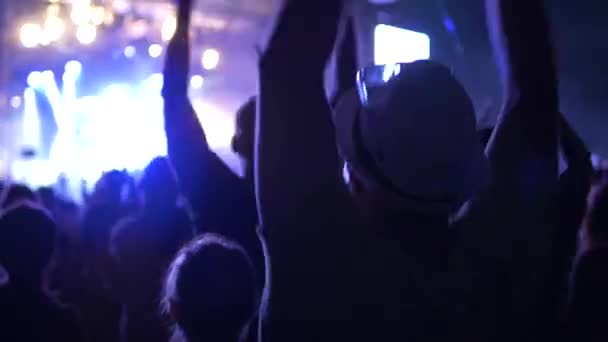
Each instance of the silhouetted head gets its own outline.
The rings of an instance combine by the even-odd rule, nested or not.
[[[345,172],[355,199],[374,220],[389,216],[397,216],[396,223],[409,221],[408,216],[419,226],[425,226],[424,222],[444,222],[469,199],[486,185],[488,166],[477,134],[475,112],[472,102],[464,88],[454,77],[448,68],[431,61],[418,61],[412,63],[363,69],[359,74],[357,88],[346,93],[335,108],[334,117],[339,152],[346,163]]]
[[[28,186],[21,184],[10,184],[4,191],[1,197],[2,203],[2,208],[5,209],[14,206],[19,203],[27,201],[37,203],[39,202],[39,198],[37,194],[31,190]]]
[[[93,196],[97,202],[121,205],[123,192],[129,180],[129,176],[125,171],[113,170],[104,173],[95,185]]]
[[[52,211],[55,209],[56,202],[56,198],[55,193],[52,187],[40,187],[37,192],[39,197],[42,204],[47,210]]]
[[[11,283],[27,286],[40,286],[43,272],[50,261],[53,251],[55,241],[56,227],[55,223],[50,217],[46,211],[29,203],[25,203],[8,209],[0,218],[0,262],[6,269],[10,276]]]
[[[190,342],[219,341],[239,341],[255,312],[257,304],[257,293],[253,266],[247,254],[241,246],[216,235],[205,235],[196,239],[181,250],[171,265],[165,283],[163,309],[172,315],[177,325],[177,330]]]
[[[145,208],[175,208],[179,192],[178,184],[171,166],[168,160],[164,157],[157,157],[151,161],[145,169],[143,176],[140,182],[140,187],[144,195]]]
[[[256,110],[256,97],[252,97],[237,111],[236,118],[235,133],[232,139],[232,149],[241,159],[244,168],[243,172],[246,178],[253,180],[253,164],[254,152],[255,134]]]
[[[601,246],[608,247],[608,181],[603,181],[592,189],[589,196],[587,213],[583,223],[583,229],[581,232],[584,244],[587,247]]]

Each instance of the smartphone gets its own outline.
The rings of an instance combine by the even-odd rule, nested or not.
[[[430,59],[430,40],[429,36],[423,33],[413,31],[390,25],[380,24],[375,27],[374,34],[374,64],[379,65],[402,63],[409,63],[418,60]]]

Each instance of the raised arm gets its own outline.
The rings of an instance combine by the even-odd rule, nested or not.
[[[341,7],[341,1],[299,0],[287,0],[280,11],[267,47],[259,63],[260,78],[259,115],[257,126],[256,193],[261,220],[265,229],[289,229],[294,219],[308,217],[323,206],[324,192],[331,192],[339,184],[340,170],[329,106],[326,97],[323,84],[324,69],[331,53],[336,35]]]
[[[191,0],[179,0],[177,29],[167,49],[164,71],[164,83],[163,88],[165,128],[170,159],[176,171],[180,184],[190,203],[197,226],[198,231],[211,231],[226,235],[244,244],[247,248],[250,244],[249,237],[245,239],[243,235],[249,236],[253,234],[256,220],[255,205],[251,191],[222,161],[208,146],[204,130],[200,123],[188,97],[188,81],[190,61],[189,27],[191,6]],[[242,222],[248,222],[250,232],[238,231],[244,228]],[[239,208],[238,216],[227,209]]]
[[[542,0],[486,0],[490,36],[503,82],[504,96],[504,106],[495,131],[487,150],[494,172],[495,181],[501,188],[524,192],[532,199],[545,193],[554,191],[557,183],[557,164],[556,153],[558,146],[558,102],[557,77],[549,31]]]
[[[486,252],[501,260],[509,277],[509,283],[499,285],[510,300],[510,307],[502,309],[510,315],[507,330],[511,335],[510,340],[540,339],[547,332],[543,330],[546,321],[548,302],[547,288],[553,263],[552,255],[556,228],[559,220],[558,145],[558,92],[557,78],[548,24],[542,0],[486,0],[489,32],[503,82],[504,96],[503,110],[498,119],[497,125],[486,149],[492,172],[492,181],[489,189],[479,197],[479,204],[483,209],[477,212],[485,218],[477,223],[480,246],[486,247]]]
[[[355,87],[356,83],[356,75],[358,68],[356,38],[354,24],[354,18],[349,13],[344,15],[341,25],[339,36],[335,53],[335,68],[334,87],[330,103],[334,109],[341,96],[350,89]]]

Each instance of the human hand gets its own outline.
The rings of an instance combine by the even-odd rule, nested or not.
[[[174,35],[168,44],[167,48],[163,73],[164,79],[164,83],[162,93],[164,98],[170,95],[186,95],[188,87],[188,80],[190,61],[189,29],[190,23],[192,4],[191,0],[178,0],[176,30]]]
[[[261,54],[260,63],[261,71],[278,70],[286,72],[296,72],[302,75],[312,72],[315,74],[323,71],[334,46],[342,4],[342,0],[284,0],[281,10],[277,14],[272,32],[265,51]]]

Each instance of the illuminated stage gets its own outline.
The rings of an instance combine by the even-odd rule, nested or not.
[[[23,96],[23,128],[21,145],[36,151],[45,150],[40,138],[42,128],[37,97],[46,98],[57,126],[56,135],[51,141],[50,152],[47,159],[38,153],[38,157],[14,160],[10,171],[14,179],[36,186],[53,184],[61,173],[66,175],[72,185],[79,185],[82,180],[92,185],[103,172],[114,169],[136,171],[143,169],[152,158],[161,155],[165,155],[167,151],[160,91],[163,83],[162,74],[153,74],[138,85],[120,84],[110,84],[96,96],[78,96],[76,85],[83,66],[75,60],[65,64],[65,71],[61,77],[63,85],[60,90],[52,71],[32,72],[28,78],[28,85]],[[206,132],[209,145],[214,149],[227,150],[234,130],[231,114],[194,96],[193,105]],[[200,75],[195,75],[190,78],[192,92],[199,91],[205,81]]]

